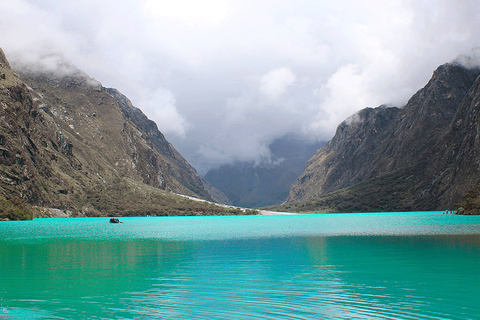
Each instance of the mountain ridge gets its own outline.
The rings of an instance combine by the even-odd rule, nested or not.
[[[123,95],[118,90],[105,88],[98,82],[76,68],[70,67],[67,72],[56,74],[50,71],[42,72],[17,67],[14,73],[4,54],[0,49],[0,188],[1,195],[7,199],[19,198],[32,205],[63,210],[75,215],[115,215],[224,214],[241,213],[236,209],[229,209],[172,195],[176,193],[212,201],[222,195],[205,182],[165,138],[154,122],[150,120]]]
[[[471,161],[472,156],[465,154],[473,151],[467,148],[463,138],[475,131],[473,124],[468,128],[456,125],[464,120],[469,114],[460,110],[469,107],[467,99],[478,99],[479,92],[474,90],[478,85],[480,72],[479,68],[467,68],[456,62],[451,62],[438,67],[425,87],[416,92],[403,108],[390,107],[367,108],[360,111],[339,125],[335,135],[330,142],[310,159],[304,172],[293,185],[286,205],[281,209],[286,210],[340,212],[380,211],[444,210],[461,201],[464,195],[475,185],[478,178],[478,166]],[[468,172],[475,172],[476,178],[468,177]],[[462,160],[464,164],[461,168],[457,168]]]

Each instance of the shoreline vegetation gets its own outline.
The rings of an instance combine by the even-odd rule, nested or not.
[[[21,220],[32,220],[35,215],[35,211],[34,207],[25,202],[21,198],[15,197],[8,199],[0,195],[0,221]]]
[[[88,189],[84,194],[78,194],[72,199],[65,201],[66,205],[54,207],[36,206],[19,197],[10,197],[0,194],[0,221],[23,220],[31,220],[35,218],[86,217],[108,217],[113,216],[117,217],[140,216],[200,216],[223,215],[288,215],[306,213],[376,212],[388,212],[392,211],[373,207],[366,211],[354,210],[352,203],[346,202],[342,203],[323,201],[321,207],[317,201],[274,206],[256,209],[250,209],[221,204],[186,195],[166,191],[128,179],[119,179],[114,183],[101,187]],[[456,204],[452,208],[436,210],[461,215],[480,215],[480,188],[468,192],[463,201]],[[413,209],[407,211],[426,211]]]
[[[0,221],[32,220],[36,218],[104,217],[116,216],[121,217],[148,216],[194,216],[229,215],[285,215],[330,213],[334,212],[324,212],[302,211],[294,212],[274,211],[272,207],[266,208],[254,209],[244,208],[221,204],[216,203],[186,195],[176,194],[171,193],[171,197],[183,199],[187,201],[173,210],[174,205],[169,209],[164,208],[165,211],[160,211],[152,207],[146,211],[145,203],[137,204],[138,210],[133,210],[135,203],[129,208],[122,208],[121,203],[114,207],[116,210],[91,210],[87,212],[82,212],[65,209],[39,207],[30,205],[20,198],[16,197],[8,199],[0,195]],[[460,204],[457,210],[442,210],[443,214],[462,215],[480,215],[480,210],[476,205],[476,194],[470,192],[466,197],[465,201]],[[185,206],[186,202],[190,206]]]
[[[88,190],[87,193],[66,207],[44,207],[32,205],[19,197],[9,197],[0,194],[0,221],[25,220],[31,220],[35,218],[88,217],[108,217],[113,216],[118,217],[141,216],[201,216],[224,215],[292,215],[306,213],[332,213],[353,212],[357,211],[326,206],[319,208],[316,202],[306,204],[298,203],[294,205],[274,206],[256,209],[250,209],[221,204],[182,194],[174,193],[131,181],[117,181],[117,183],[102,189]],[[480,215],[480,189],[475,189],[466,194],[462,202],[452,206],[458,209],[438,210],[446,213],[462,215]],[[372,208],[367,212],[388,212],[379,208]]]
[[[100,192],[93,196],[89,197],[88,205],[83,205],[80,210],[73,208],[50,208],[34,206],[17,197],[8,199],[0,195],[0,221],[31,220],[35,218],[89,217],[107,217],[114,216],[118,217],[141,216],[201,216],[224,215],[260,215],[260,210],[223,205],[188,196],[182,196],[153,188],[148,188],[152,193],[145,192],[141,198],[138,193],[106,193]]]

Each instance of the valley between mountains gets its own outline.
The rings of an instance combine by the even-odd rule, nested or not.
[[[257,210],[215,204],[233,204],[253,208],[268,205],[270,210],[293,212],[358,212],[407,211],[459,209],[459,213],[478,214],[480,206],[479,176],[480,142],[478,117],[480,108],[480,71],[455,61],[438,67],[426,86],[418,91],[405,106],[382,106],[364,109],[339,124],[335,135],[324,147],[322,143],[305,145],[283,142],[281,149],[277,142],[278,166],[258,168],[251,164],[240,164],[244,168],[224,167],[202,177],[165,138],[154,122],[150,120],[118,90],[104,87],[97,81],[69,64],[57,72],[35,71],[27,66],[11,66],[0,49],[0,220],[12,220],[54,216],[110,216],[258,214]],[[247,171],[252,177],[238,182]]]
[[[190,215],[235,214],[256,213],[252,211],[216,205],[212,202],[226,202],[225,197],[197,174],[195,169],[179,154],[158,129],[156,124],[150,120],[123,95],[115,89],[106,88],[73,66],[68,66],[57,73],[32,71],[27,67],[19,67],[14,73],[2,50],[0,54],[0,163],[1,219],[30,219],[34,216],[49,216],[60,211],[69,216]],[[175,194],[181,194],[212,201],[208,202],[195,201]]]

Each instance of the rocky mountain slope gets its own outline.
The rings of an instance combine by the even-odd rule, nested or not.
[[[383,106],[363,109],[340,124],[333,139],[310,159],[304,172],[292,186],[287,203],[282,210],[341,212],[380,211],[445,210],[460,202],[468,191],[475,189],[479,179],[479,125],[477,116],[480,109],[479,69],[466,68],[456,61],[439,67],[425,87],[420,90],[401,108]]]
[[[271,143],[269,147],[272,159],[270,163],[256,164],[254,161],[250,162],[236,162],[232,164],[226,164],[211,170],[205,175],[205,179],[226,195],[233,205],[251,208],[255,208],[273,205],[282,203],[286,200],[291,186],[304,169],[307,161],[324,143],[306,141],[292,134],[287,134]]]
[[[4,199],[20,199],[36,206],[66,210],[75,215],[97,215],[116,214],[120,215],[147,214],[201,214],[220,213],[220,209],[212,207],[203,202],[194,201],[172,194],[177,193],[215,201],[213,194],[221,194],[208,185],[162,135],[155,123],[151,121],[123,95],[115,89],[108,89],[79,70],[69,66],[68,71],[60,73],[31,71],[24,67],[19,67],[13,72],[4,54],[0,48],[0,192]]]

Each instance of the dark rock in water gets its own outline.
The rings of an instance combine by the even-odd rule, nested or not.
[[[118,219],[120,218],[112,218],[114,217],[110,218],[109,222],[112,223],[116,224],[117,223],[124,223]]]

